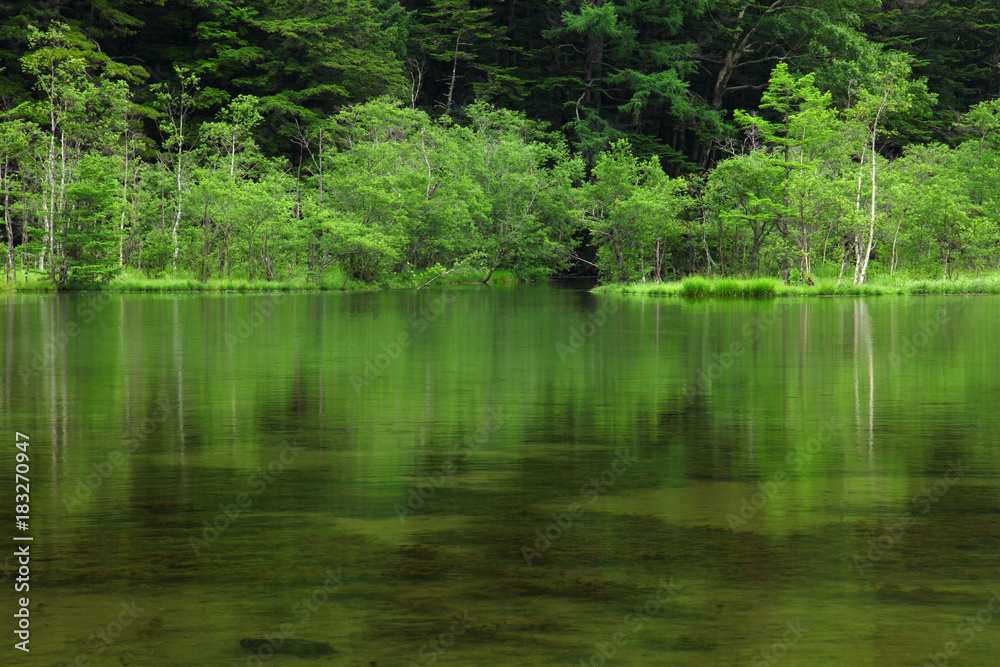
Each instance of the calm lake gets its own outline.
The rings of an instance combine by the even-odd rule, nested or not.
[[[4,433],[2,513],[10,546],[0,558],[7,600],[30,594],[31,655],[13,649],[13,603],[7,603],[0,663],[49,665],[374,665],[378,667],[446,665],[994,665],[1000,646],[1000,296],[692,300],[595,295],[573,283],[360,293],[96,295],[0,295],[0,363]],[[14,528],[15,431],[30,436],[30,530]],[[14,593],[16,535],[32,535],[30,593]],[[338,653],[298,657],[282,651],[328,645]],[[269,638],[248,655],[239,645],[246,638]]]

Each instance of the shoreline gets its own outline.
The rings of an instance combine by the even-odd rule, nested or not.
[[[786,284],[778,278],[706,278],[702,276],[690,276],[678,281],[621,283],[598,285],[587,291],[596,294],[615,294],[625,296],[651,296],[701,298],[737,298],[768,299],[787,297],[903,296],[932,295],[962,296],[1000,294],[1000,274],[975,278],[939,279],[877,279],[858,286],[851,282],[826,279],[816,280],[814,285]],[[423,280],[406,279],[380,284],[370,284],[350,280],[345,283],[342,278],[309,283],[303,279],[279,281],[232,279],[211,279],[205,282],[193,279],[168,277],[148,278],[133,276],[118,279],[107,285],[58,290],[38,274],[31,274],[28,281],[0,282],[0,293],[280,293],[303,292],[357,292],[402,289],[418,290],[444,287],[489,285],[506,287],[533,282],[498,270],[486,284],[475,272],[433,281],[428,284]],[[560,281],[559,276],[548,280]]]
[[[46,275],[33,271],[26,280],[20,277],[16,282],[0,281],[0,293],[175,293],[223,293],[228,292],[249,293],[304,292],[356,292],[392,289],[410,289],[439,288],[446,285],[512,285],[527,281],[505,271],[497,270],[485,284],[481,279],[486,274],[470,271],[453,276],[441,277],[430,282],[426,280],[426,276],[399,277],[382,284],[371,284],[353,280],[344,280],[343,275],[310,283],[303,278],[288,280],[211,279],[202,281],[191,278],[163,277],[150,278],[133,274],[116,278],[107,284],[82,287],[58,289],[49,282]]]
[[[934,279],[906,279],[900,278],[881,280],[877,279],[861,285],[856,285],[851,282],[826,279],[818,280],[813,285],[797,284],[786,284],[778,278],[707,278],[700,276],[690,276],[679,281],[653,283],[647,282],[601,285],[594,288],[592,293],[637,296],[655,296],[701,298],[753,298],[764,299],[800,296],[826,297],[843,296],[976,295],[1000,294],[1000,275],[990,275],[978,278]]]

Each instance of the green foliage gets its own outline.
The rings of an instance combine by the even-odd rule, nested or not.
[[[789,212],[783,200],[783,170],[761,150],[745,155],[733,157],[722,162],[710,173],[704,196],[707,213],[714,220],[710,226],[715,237],[723,269],[757,272],[763,260],[770,270],[775,262],[768,252],[769,248],[766,244],[770,235],[780,228],[780,218]]]
[[[613,144],[611,151],[602,155],[593,171],[594,182],[584,188],[583,198],[587,205],[582,217],[590,226],[597,248],[597,262],[602,280],[624,282],[650,275],[657,281],[669,264],[670,258],[666,249],[682,232],[677,216],[687,203],[686,186],[682,180],[668,178],[655,159],[640,160],[633,155],[626,140]]]
[[[8,7],[0,84],[0,174],[7,275],[23,260],[58,286],[107,281],[117,267],[210,280],[306,280],[336,284],[401,284],[460,276],[488,280],[498,273],[537,279],[593,260],[602,281],[661,280],[670,275],[778,275],[784,282],[851,279],[978,275],[1000,267],[1000,106],[986,92],[996,89],[994,8],[976,0],[960,0],[924,7],[859,0],[779,0],[758,6],[719,2],[581,1],[559,5],[431,0],[404,8],[395,0],[158,3],[105,0],[43,6],[16,0]],[[683,181],[668,176],[698,170]]]
[[[680,295],[687,297],[700,297],[712,295],[712,290],[711,283],[703,277],[699,276],[690,276],[681,281],[680,290]]]
[[[690,276],[681,281],[678,293],[682,296],[691,297],[705,297],[709,296],[724,297],[770,298],[776,296],[778,292],[778,285],[773,279],[759,278],[744,280],[727,279],[709,280],[700,276]]]
[[[581,175],[580,161],[571,159],[564,143],[558,137],[547,135],[521,115],[482,104],[468,108],[469,126],[432,122],[428,115],[384,98],[343,110],[336,118],[339,151],[325,158],[323,202],[311,198],[303,208],[308,242],[318,270],[335,261],[346,268],[349,279],[383,282],[391,272],[422,269],[439,264],[481,267],[487,281],[493,270],[505,270],[538,275],[562,266],[572,243],[568,199],[571,183]]]
[[[915,58],[914,71],[919,76],[927,78],[929,89],[940,97],[940,104],[933,114],[933,125],[940,127],[951,125],[955,112],[961,113],[995,93],[999,81],[996,65],[996,42],[1000,21],[996,4],[990,0],[952,0],[948,2],[922,3],[895,2],[882,4],[872,16],[866,31],[870,39],[889,48],[907,53]]]
[[[516,99],[524,94],[523,83],[497,57],[500,51],[509,48],[509,41],[503,29],[494,24],[494,10],[489,7],[474,8],[468,0],[429,0],[426,11],[416,12],[418,19],[410,26],[411,56],[407,62],[411,76],[411,97],[415,102],[424,84],[424,75],[431,61],[438,61],[446,73],[440,93],[433,100],[448,115],[460,99],[464,99],[471,93],[481,99],[492,99],[502,95],[508,99]]]
[[[578,7],[562,12],[560,26],[542,33],[556,44],[559,61],[567,75],[543,83],[563,95],[570,117],[564,126],[589,164],[594,164],[599,153],[609,147],[626,130],[642,134],[646,126],[661,123],[665,117],[690,127],[702,137],[719,133],[723,127],[720,116],[690,91],[689,77],[695,70],[694,56],[695,45],[688,40],[677,38],[685,22],[702,16],[708,8],[708,2],[581,2]]]
[[[338,104],[358,102],[383,94],[402,91],[403,82],[400,55],[405,34],[401,21],[402,12],[396,2],[375,3],[368,0],[338,0],[323,3],[289,0],[262,2],[258,1],[236,4],[226,2],[205,3],[205,11],[197,14],[194,36],[199,48],[178,57],[176,61],[198,75],[206,86],[221,89],[234,97],[239,93],[255,95],[261,99],[263,108],[277,115],[312,119]]]
[[[116,197],[117,189],[110,159],[90,154],[83,157],[78,165],[79,177],[68,185],[67,192],[67,204],[59,240],[63,248],[63,256],[59,269],[58,287],[75,287],[107,283],[122,270],[117,257],[118,243],[117,229],[110,223],[118,216],[119,202]]]
[[[152,229],[144,236],[139,255],[139,264],[147,278],[160,277],[169,267],[170,259],[172,255],[172,249],[170,237],[161,230],[157,229]]]
[[[962,294],[1000,294],[1000,274],[975,278],[963,278],[951,280],[933,280],[923,279],[886,281],[874,280],[870,283],[859,285],[849,281],[824,280],[812,285],[784,285],[772,279],[763,278],[747,279],[707,279],[700,276],[693,276],[674,282],[615,283],[596,287],[593,291],[599,293],[699,298],[711,296],[725,298],[775,298],[795,296],[868,296],[891,295]]]
[[[571,247],[570,186],[583,175],[582,161],[571,157],[564,141],[557,135],[546,135],[537,124],[527,120],[523,115],[480,103],[466,110],[471,122],[471,154],[474,158],[473,178],[482,194],[484,216],[473,220],[475,236],[473,242],[489,278],[494,270],[503,269],[537,277],[564,266]]]

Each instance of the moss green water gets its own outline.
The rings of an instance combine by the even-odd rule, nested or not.
[[[32,436],[32,664],[47,665],[722,665],[928,665],[988,665],[1000,650],[1000,534],[1000,296],[753,301],[638,300],[543,285],[402,292],[253,295],[3,295],[0,299],[4,429]],[[339,653],[314,657],[242,654],[240,639],[284,636],[330,643]],[[0,663],[17,665],[9,613]],[[5,485],[0,516],[13,524],[13,489]]]

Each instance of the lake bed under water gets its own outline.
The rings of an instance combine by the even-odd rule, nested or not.
[[[14,431],[31,436],[31,655],[2,647],[2,664],[72,665],[680,665],[993,665],[1000,646],[1000,296],[958,296],[717,300],[596,295],[569,284],[353,293],[0,295],[0,368],[9,478],[14,476]],[[251,636],[328,642],[338,653],[311,657],[243,653],[238,642]],[[14,485],[5,485],[3,516],[14,525]],[[6,557],[3,586],[13,586],[13,557]]]

